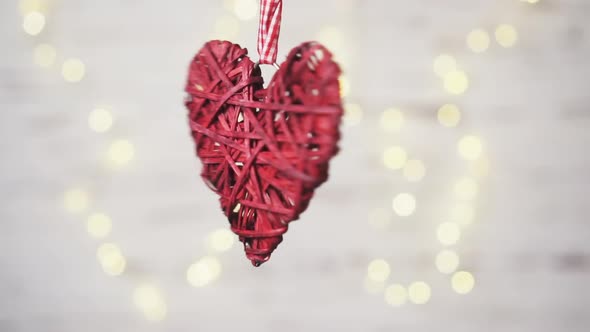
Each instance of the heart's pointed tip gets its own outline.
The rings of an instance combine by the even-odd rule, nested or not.
[[[258,267],[269,260],[271,255],[269,254],[247,254],[247,257],[251,262],[254,267]]]

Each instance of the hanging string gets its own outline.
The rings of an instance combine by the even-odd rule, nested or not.
[[[278,45],[278,40],[280,32],[280,27],[282,15],[282,0],[260,0],[260,14],[258,36],[257,50],[259,54],[259,64],[275,64],[276,62]]]

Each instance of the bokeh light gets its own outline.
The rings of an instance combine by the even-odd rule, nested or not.
[[[438,109],[437,116],[438,120],[440,124],[446,127],[453,127],[457,126],[461,119],[461,114],[459,109],[456,105],[452,104],[445,104]]]
[[[456,70],[447,73],[444,77],[444,87],[446,91],[452,94],[459,95],[463,94],[469,87],[469,81],[465,71]]]
[[[234,14],[241,20],[245,21],[250,20],[256,17],[258,10],[258,2],[255,0],[235,0],[233,7]]]
[[[478,184],[473,178],[469,177],[463,177],[456,182],[454,186],[454,192],[457,197],[462,200],[471,200],[475,198],[478,192]]]
[[[485,51],[489,48],[490,42],[490,36],[485,30],[481,29],[474,29],[468,34],[466,42],[469,49],[476,53],[480,53]]]
[[[421,180],[425,176],[426,168],[424,164],[421,160],[413,159],[409,159],[405,164],[403,170],[404,177],[411,182],[416,182]]]
[[[19,2],[19,6],[20,12],[24,15],[25,15],[32,12],[44,12],[46,9],[46,5],[48,1],[44,0],[20,0]]]
[[[451,283],[453,290],[459,294],[466,294],[472,291],[473,287],[474,289],[475,281],[474,276],[470,272],[464,271],[461,271],[454,273],[451,279]]]
[[[345,97],[349,95],[351,87],[350,82],[346,76],[342,75],[341,75],[339,79],[340,96],[343,97]]]
[[[377,229],[383,229],[387,227],[391,222],[391,217],[390,213],[387,209],[381,208],[377,208],[369,212],[368,219],[369,224],[373,227]]]
[[[119,139],[111,143],[107,152],[109,160],[112,166],[119,167],[124,165],[130,162],[134,157],[135,153],[135,149],[132,143],[128,141],[123,139]]]
[[[444,245],[453,245],[457,243],[460,238],[461,233],[459,227],[456,223],[448,222],[444,222],[438,226],[437,231],[437,237],[440,243]]]
[[[162,321],[166,317],[167,311],[167,306],[159,289],[155,285],[148,283],[142,283],[135,288],[133,295],[133,302],[149,321]]]
[[[385,289],[384,296],[386,303],[393,306],[400,306],[406,303],[408,297],[408,293],[406,289],[403,285],[397,284],[392,284]]]
[[[406,151],[402,148],[398,146],[393,146],[384,150],[383,155],[383,161],[385,166],[390,169],[395,170],[403,168],[407,160],[407,155]]]
[[[73,58],[65,60],[62,66],[62,75],[65,81],[72,83],[78,82],[82,80],[85,75],[85,66],[83,62],[79,59]]]
[[[222,266],[220,261],[215,257],[207,256],[200,259],[189,267],[186,274],[187,280],[192,287],[202,287],[207,285],[216,280],[220,277],[222,270]]]
[[[363,117],[363,111],[360,105],[355,103],[347,103],[344,108],[344,112],[343,121],[346,126],[354,126],[360,123]]]
[[[450,218],[452,221],[462,225],[468,225],[472,223],[474,219],[475,214],[475,210],[472,205],[464,204],[458,204],[453,206],[451,210],[451,216]]]
[[[106,215],[101,213],[94,213],[88,217],[87,224],[87,230],[90,235],[95,238],[103,238],[109,235],[111,231],[112,227],[112,223],[110,218]]]
[[[433,63],[433,69],[436,75],[442,78],[446,76],[447,74],[456,70],[457,66],[456,59],[452,56],[448,54],[439,54],[435,59]]]
[[[448,274],[452,273],[458,268],[460,261],[458,254],[454,251],[450,250],[443,250],[438,253],[435,259],[435,264],[437,268],[441,273]]]
[[[430,299],[431,295],[431,291],[430,286],[426,283],[421,281],[417,281],[410,284],[408,288],[408,297],[411,302],[417,304],[423,304],[427,303]]]
[[[415,197],[411,194],[407,193],[400,193],[393,198],[392,205],[393,211],[399,216],[404,217],[409,216],[413,214],[416,208],[416,201]]]
[[[25,32],[31,36],[35,36],[42,32],[45,26],[46,20],[44,15],[39,12],[33,11],[28,13],[27,13],[23,19],[23,23],[22,25]]]
[[[112,243],[105,243],[100,246],[97,251],[97,257],[105,273],[112,276],[116,276],[121,275],[124,271],[126,267],[126,260],[121,251],[117,245]]]
[[[224,252],[229,250],[233,247],[236,237],[234,233],[227,229],[223,228],[224,229],[219,229],[210,233],[207,239],[207,246],[209,250],[217,252]]]
[[[89,115],[88,122],[90,129],[96,132],[101,133],[108,131],[111,127],[113,122],[113,118],[111,113],[109,110],[102,108],[97,108],[92,110]]]
[[[76,213],[81,212],[87,209],[89,205],[89,197],[88,193],[84,190],[79,188],[73,188],[68,190],[64,194],[64,206],[66,210],[71,213]]]
[[[507,24],[502,24],[497,27],[495,31],[495,36],[497,43],[503,47],[507,48],[511,47],[515,45],[518,39],[518,34],[514,26]]]
[[[475,160],[480,157],[483,149],[481,141],[477,136],[468,135],[461,138],[458,143],[457,147],[459,156],[466,160]]]
[[[52,66],[55,62],[57,54],[56,49],[51,45],[42,43],[36,46],[34,50],[34,62],[41,67],[48,67]]]
[[[385,260],[381,259],[375,259],[369,263],[367,270],[367,277],[371,280],[379,282],[384,282],[389,277],[390,273],[390,266]]]
[[[389,108],[384,110],[381,116],[380,121],[380,125],[382,129],[389,132],[393,132],[398,131],[401,127],[404,121],[404,117],[402,111],[396,108]]]

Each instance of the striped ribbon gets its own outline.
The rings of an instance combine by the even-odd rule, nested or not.
[[[282,0],[260,0],[260,14],[257,49],[260,58],[259,61],[262,64],[276,64],[278,44],[282,14]]]

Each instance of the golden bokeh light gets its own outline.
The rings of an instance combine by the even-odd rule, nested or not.
[[[427,303],[430,299],[431,295],[431,291],[430,286],[426,283],[421,281],[417,281],[412,283],[408,287],[408,292],[407,290],[409,300],[413,303],[418,304],[423,304]]]
[[[109,147],[107,152],[109,161],[112,166],[119,167],[128,164],[134,157],[135,153],[135,149],[132,143],[128,141],[123,139],[119,139],[111,143]]]
[[[46,9],[47,0],[20,0],[19,2],[19,6],[20,12],[24,15],[28,14],[32,12],[44,12]]]
[[[55,62],[57,54],[56,49],[52,45],[46,44],[40,44],[35,47],[33,57],[34,55],[34,61],[38,66],[43,67],[48,67],[52,66]]]
[[[497,43],[503,47],[507,48],[511,47],[515,45],[518,39],[518,34],[514,26],[507,24],[501,24],[496,28],[495,32],[495,36]]]
[[[472,291],[473,287],[474,289],[475,281],[474,276],[470,272],[464,271],[461,271],[454,273],[451,279],[451,283],[453,290],[459,294],[466,294]]]
[[[522,2],[526,2],[530,4],[535,4],[539,2],[539,0],[521,0]]]
[[[435,59],[433,63],[433,69],[436,75],[442,78],[446,76],[447,74],[456,70],[457,66],[456,59],[452,56],[448,54],[439,54]]]
[[[340,75],[339,81],[340,95],[341,97],[345,97],[349,95],[351,87],[350,82],[346,76],[342,75],[341,77]]]
[[[475,213],[475,209],[471,205],[463,204],[458,204],[453,206],[451,210],[451,216],[450,218],[452,221],[462,225],[468,225],[472,223],[474,219]]]
[[[461,114],[459,109],[456,105],[452,104],[445,104],[438,109],[437,116],[438,120],[440,124],[446,127],[453,127],[457,126],[461,119]]]
[[[64,194],[64,206],[66,210],[71,213],[78,213],[83,211],[87,209],[90,201],[88,193],[85,190],[77,188],[67,190]]]
[[[393,211],[399,216],[404,217],[412,215],[415,211],[416,207],[416,201],[415,197],[411,194],[407,193],[400,193],[393,198],[392,205]]]
[[[35,11],[27,13],[23,19],[23,23],[22,26],[25,32],[31,36],[35,36],[41,33],[45,26],[46,21],[45,17],[42,13]]]
[[[471,200],[475,198],[478,192],[478,184],[473,178],[469,177],[463,177],[456,182],[454,186],[454,192],[457,197],[462,200]]]
[[[404,177],[411,182],[416,182],[421,180],[425,176],[426,168],[424,164],[421,160],[411,159],[405,163],[403,170]]]
[[[221,40],[233,40],[238,36],[240,27],[239,22],[236,18],[227,15],[218,18],[215,22],[214,27],[214,38]]]
[[[377,229],[383,229],[387,227],[391,222],[391,216],[389,211],[383,208],[377,208],[369,212],[368,219],[369,224],[373,227]]]
[[[106,215],[101,213],[94,213],[88,217],[87,224],[87,230],[90,235],[95,238],[103,238],[109,235],[111,231],[112,227],[112,223],[110,218]]]
[[[399,284],[392,284],[385,289],[384,296],[386,303],[393,306],[400,306],[406,303],[408,297],[408,293],[405,287]]]
[[[258,2],[255,0],[235,0],[233,5],[233,9],[234,13],[239,20],[246,21],[251,20],[255,18],[257,14],[258,8]]]
[[[222,228],[224,229],[219,229],[210,233],[207,239],[207,246],[209,250],[216,252],[224,252],[230,250],[233,246],[235,241],[236,235],[228,229]]]
[[[85,75],[85,66],[83,62],[79,59],[73,58],[65,60],[62,66],[62,70],[61,72],[64,80],[71,83],[75,83],[81,81]]]
[[[354,126],[360,123],[363,117],[363,111],[360,105],[355,103],[348,103],[344,105],[344,110],[343,123],[347,126]]]
[[[189,267],[186,274],[187,280],[192,287],[203,287],[216,280],[220,277],[222,270],[222,266],[219,260],[215,257],[207,256],[200,259]]]
[[[384,281],[376,281],[371,279],[367,276],[364,280],[363,285],[366,291],[370,294],[377,294],[383,291],[385,285]]]
[[[458,268],[460,261],[458,254],[454,251],[450,250],[441,250],[437,255],[435,259],[435,264],[437,268],[441,273],[448,274],[452,273]]]
[[[90,112],[88,120],[89,127],[94,131],[99,133],[103,133],[109,130],[112,126],[113,122],[113,118],[111,113],[109,110],[102,108],[96,108]]]
[[[481,53],[485,51],[489,48],[490,42],[490,36],[485,30],[481,29],[473,29],[468,35],[466,41],[467,45],[473,52],[477,53]]]
[[[402,148],[398,146],[393,146],[384,150],[383,155],[383,161],[385,166],[390,169],[395,170],[403,168],[407,160],[407,155],[406,151]]]
[[[439,225],[437,229],[437,237],[440,243],[444,245],[453,245],[457,243],[460,238],[461,232],[459,226],[455,223],[450,222],[446,222]]]
[[[369,263],[367,270],[367,276],[370,280],[378,282],[384,282],[389,277],[390,273],[390,266],[385,260],[381,259],[375,259]]]
[[[159,288],[152,284],[148,283],[142,283],[135,288],[133,295],[133,302],[144,315],[147,320],[152,321],[161,321],[166,318],[167,310],[167,305]]]
[[[390,132],[394,132],[399,130],[403,124],[404,118],[402,111],[396,108],[389,108],[384,110],[381,116],[380,121],[380,125],[383,130]]]
[[[465,72],[460,70],[456,70],[447,73],[444,77],[443,82],[445,90],[450,93],[456,95],[460,95],[464,93],[468,89],[469,85],[469,80]]]
[[[121,275],[124,271],[126,267],[126,260],[121,251],[117,245],[112,243],[105,243],[100,246],[97,251],[97,257],[105,273],[112,276],[116,276]]]
[[[483,149],[481,140],[476,136],[470,135],[462,137],[459,141],[457,145],[457,149],[459,156],[466,160],[470,160],[472,161],[477,159],[481,156]]]

